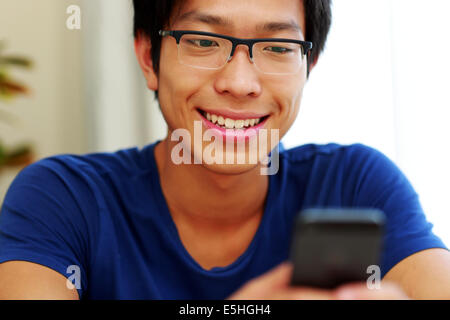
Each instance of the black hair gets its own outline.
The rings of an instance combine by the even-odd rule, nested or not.
[[[136,37],[141,32],[150,39],[152,45],[151,54],[155,73],[159,74],[159,66],[161,43],[162,39],[158,32],[167,25],[175,7],[180,4],[180,0],[133,0],[134,12],[134,36]],[[301,0],[304,1],[306,29],[305,40],[313,42],[313,47],[308,62],[310,63],[315,61],[324,48],[331,24],[332,13],[331,10],[331,4],[332,0]]]

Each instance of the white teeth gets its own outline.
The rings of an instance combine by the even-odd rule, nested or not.
[[[225,118],[222,116],[218,116],[214,114],[206,113],[206,118],[213,123],[228,129],[241,129],[245,127],[251,127],[260,123],[261,119],[246,119],[234,120],[229,118]]]
[[[228,129],[234,129],[235,123],[235,121],[231,119],[227,118],[225,120],[225,127]]]
[[[236,120],[235,123],[235,128],[238,129],[242,129],[244,126],[244,120]]]

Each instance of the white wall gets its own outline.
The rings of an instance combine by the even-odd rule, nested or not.
[[[396,158],[395,131],[392,92],[392,70],[389,5],[390,0],[349,0],[343,1],[335,0],[333,8],[333,22],[324,54],[319,58],[319,62],[310,74],[310,78],[304,90],[304,96],[299,115],[294,125],[283,140],[287,147],[311,142],[320,143],[336,142],[345,143],[363,142],[380,150],[392,158]]]
[[[450,153],[449,149],[450,127],[447,123],[450,118],[449,76],[450,72],[450,45],[448,41],[450,2],[446,0],[348,0],[344,1],[334,0],[333,24],[326,50],[313,72],[305,90],[304,99],[298,119],[284,140],[287,147],[310,142],[326,143],[330,142],[347,143],[360,142],[379,149],[397,163],[412,183],[419,195],[428,219],[435,225],[434,231],[450,246],[450,204],[447,200],[450,196]]]
[[[29,97],[20,98],[7,104],[0,100],[0,109],[12,112],[20,121],[13,126],[0,122],[0,138],[8,145],[23,142],[33,142],[36,154],[36,159],[59,153],[83,153],[86,149],[86,139],[84,123],[83,96],[81,78],[81,32],[71,31],[66,28],[66,8],[71,4],[78,4],[78,0],[0,0],[0,38],[7,41],[7,52],[13,54],[23,54],[33,59],[35,65],[31,71],[17,71],[12,74],[31,88],[33,94]],[[3,171],[0,177],[0,204],[10,182],[18,170]]]
[[[145,145],[165,135],[165,123],[151,92],[146,87],[145,80],[139,67],[134,52],[132,23],[133,13],[132,2],[121,0],[82,0],[83,18],[84,56],[84,77],[86,93],[86,102],[88,113],[89,150],[113,151],[122,148]]]
[[[448,123],[450,119],[450,45],[449,41],[450,21],[448,17],[450,10],[450,1],[444,0],[396,0],[392,2],[393,18],[393,70],[397,149],[399,165],[409,176],[419,194],[428,217],[435,225],[435,232],[442,236],[448,247],[450,245],[450,172],[450,152],[449,148],[450,128]]]

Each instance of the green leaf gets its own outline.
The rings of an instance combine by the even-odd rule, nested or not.
[[[4,147],[2,143],[0,141],[0,167],[6,160],[6,152]]]
[[[32,151],[32,147],[30,145],[26,144],[22,144],[22,145],[17,146],[9,152],[6,152],[8,158],[16,158],[27,154],[31,152]]]
[[[7,66],[16,66],[26,68],[30,68],[32,67],[32,63],[30,59],[24,57],[12,56],[8,56],[4,57],[0,57],[0,65]]]
[[[28,92],[27,88],[23,85],[19,83],[11,81],[12,80],[2,80],[4,81],[0,81],[0,88],[1,88],[10,92],[14,94],[25,94]]]

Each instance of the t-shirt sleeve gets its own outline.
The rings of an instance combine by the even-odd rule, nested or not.
[[[437,248],[443,248],[447,249],[441,239],[432,232],[433,225],[427,220],[420,203],[418,195],[407,178],[394,163],[379,151],[363,145],[354,145],[350,150],[351,165],[349,172],[348,181],[352,181],[353,187],[353,206],[378,208],[386,214],[385,235],[383,243],[384,248],[381,260],[381,271],[383,276],[395,265],[412,254],[426,249]]]
[[[81,298],[87,284],[87,255],[89,243],[88,238],[87,225],[82,213],[85,205],[93,205],[93,200],[86,197],[85,187],[70,172],[64,162],[57,159],[48,158],[31,165],[22,170],[10,186],[0,212],[0,263],[15,260],[33,262],[50,268],[62,274],[74,283]]]

